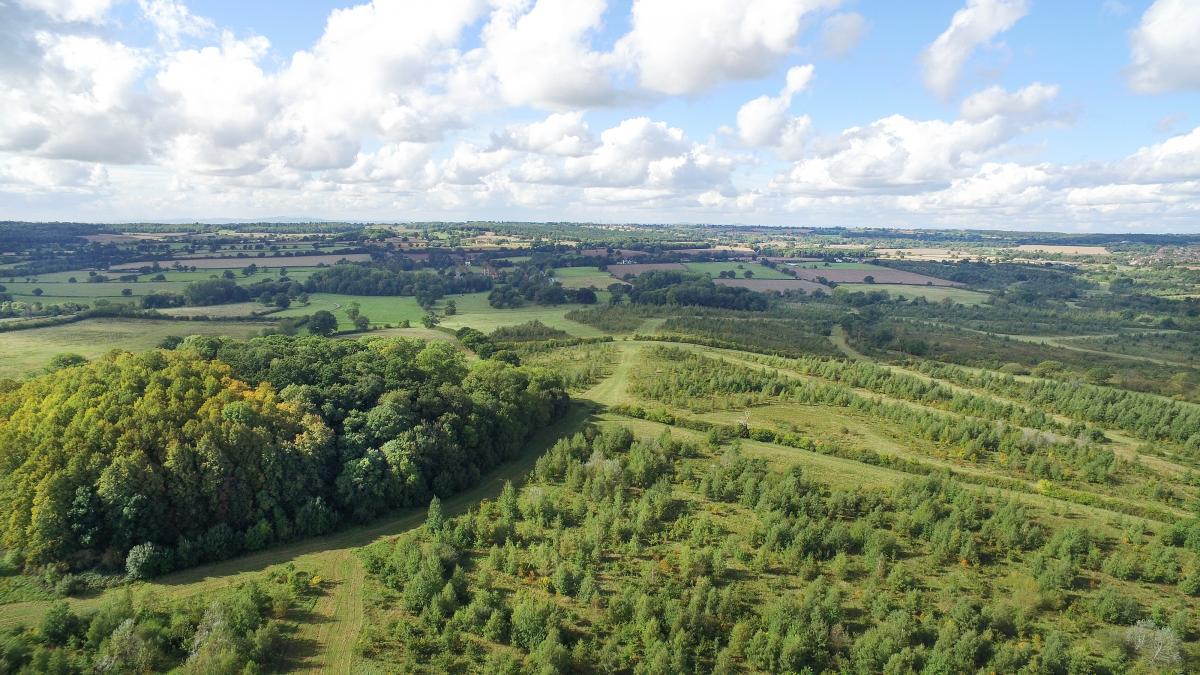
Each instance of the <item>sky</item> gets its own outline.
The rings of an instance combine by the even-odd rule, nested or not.
[[[359,221],[500,220],[968,228],[1081,231],[1200,232],[1200,0],[858,0],[379,0],[369,3],[140,0],[0,0],[0,220],[121,222],[196,219],[304,218]]]

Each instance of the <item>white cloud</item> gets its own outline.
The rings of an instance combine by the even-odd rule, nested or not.
[[[1200,180],[1200,126],[1188,133],[1175,136],[1157,144],[1141,148],[1127,158],[1119,165],[1120,171],[1132,181],[1139,182],[1152,182],[1193,181]]]
[[[0,80],[0,150],[15,150],[43,156],[91,161],[129,162],[144,158],[146,149],[142,131],[143,117],[136,85],[146,65],[146,59],[136,50],[95,37],[43,32],[34,36],[40,58],[27,82],[15,81],[9,86]]]
[[[112,0],[18,0],[18,4],[26,8],[43,12],[54,20],[68,22],[99,22],[112,6]]]
[[[215,29],[213,23],[206,18],[193,15],[184,3],[177,0],[138,0],[144,18],[155,26],[160,41],[172,46],[177,44],[181,36],[201,36]]]
[[[590,49],[586,41],[589,34],[599,29],[605,6],[604,0],[538,0],[532,7],[525,7],[525,3],[503,3],[494,13],[482,32],[483,47],[477,53],[468,55],[481,61],[480,67],[506,102],[512,105],[532,105],[547,108],[593,105],[608,102],[614,94],[608,67],[611,58]]]
[[[868,30],[869,26],[866,20],[862,15],[855,12],[832,14],[823,23],[821,34],[821,44],[825,53],[835,58],[839,58],[845,56],[856,48]]]
[[[1011,120],[1019,120],[1032,117],[1036,120],[1042,120],[1048,117],[1047,106],[1057,98],[1060,90],[1059,85],[1047,85],[1037,82],[1011,93],[999,86],[993,86],[971,95],[964,100],[960,107],[960,114],[963,119],[974,121],[984,120],[998,116],[1003,116]]]
[[[541,121],[520,125],[510,125],[501,132],[492,134],[493,146],[506,147],[534,153],[567,156],[578,156],[586,154],[594,148],[595,144],[587,124],[583,119],[583,112],[555,113]]]
[[[967,5],[955,13],[948,28],[935,39],[924,51],[921,56],[924,67],[923,77],[926,87],[944,98],[949,98],[954,92],[963,66],[975,49],[1011,27],[1028,12],[1028,0],[968,0]]]
[[[637,73],[640,83],[651,91],[673,95],[699,93],[722,81],[763,76],[794,48],[808,14],[838,5],[840,0],[694,0],[686,4],[686,11],[674,0],[634,0],[632,12],[633,28],[617,43],[616,55]]]
[[[1132,32],[1130,83],[1135,91],[1152,94],[1172,91],[1200,89],[1200,30],[1200,4],[1192,0],[1157,0],[1143,15],[1139,26]]]
[[[853,127],[832,138],[820,139],[814,144],[815,156],[798,162],[786,176],[777,179],[777,184],[791,192],[802,193],[882,191],[888,193],[916,193],[943,188],[1003,150],[1003,144],[1031,128],[1059,118],[1048,106],[1057,93],[1057,87],[1035,84],[1012,93],[993,87],[970,97],[963,103],[963,118],[952,122],[937,120],[918,121],[899,115],[889,116],[864,127]]]
[[[25,191],[29,189],[40,189],[54,191],[102,187],[107,183],[108,175],[103,166],[97,164],[16,156],[0,157],[0,190],[11,191]]]
[[[785,86],[777,97],[761,96],[744,104],[737,113],[737,131],[742,142],[750,146],[776,148],[782,157],[792,159],[799,158],[811,127],[811,119],[807,116],[788,116],[787,112],[795,95],[808,87],[813,77],[814,67],[810,64],[789,69]]]

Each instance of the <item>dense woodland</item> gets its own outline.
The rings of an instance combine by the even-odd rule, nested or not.
[[[562,414],[567,398],[554,374],[488,361],[468,367],[460,353],[444,344],[401,339],[350,341],[275,336],[242,342],[212,338],[187,340],[173,351],[111,355],[99,361],[65,368],[26,382],[0,396],[0,503],[6,516],[1,534],[4,548],[20,553],[27,565],[60,564],[69,569],[124,567],[132,577],[148,577],[296,538],[328,532],[344,521],[364,521],[391,509],[425,503],[434,495],[447,496],[477,481],[481,473],[514,454],[531,433]]]

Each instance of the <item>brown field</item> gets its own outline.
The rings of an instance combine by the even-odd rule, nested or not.
[[[1111,252],[1105,247],[1101,246],[1068,246],[1046,245],[1020,245],[1015,248],[1020,251],[1031,252],[1054,253],[1059,253],[1069,255],[1107,255]]]
[[[648,271],[657,270],[670,270],[685,271],[686,267],[681,263],[645,263],[643,264],[630,264],[612,265],[608,267],[608,271],[617,278],[621,279],[628,274],[635,276]]]
[[[829,287],[810,281],[794,279],[714,279],[715,283],[726,286],[748,288],[755,291],[777,291],[781,292],[793,290],[803,290],[810,294],[818,290],[828,293],[832,291]]]
[[[182,265],[193,266],[199,269],[240,269],[253,263],[259,267],[311,267],[323,264],[331,265],[343,260],[358,262],[370,260],[370,254],[282,256],[278,257],[237,257],[182,259],[177,261]],[[141,262],[112,266],[112,270],[133,270],[153,263]],[[158,261],[161,267],[168,268],[175,264],[175,260]]]
[[[814,281],[819,277],[823,277],[829,281],[837,283],[865,283],[866,276],[871,276],[876,283],[885,284],[929,285],[938,286],[958,286],[963,285],[958,283],[905,271],[885,269],[847,269],[829,268],[807,269],[800,268],[795,270],[799,278]]]

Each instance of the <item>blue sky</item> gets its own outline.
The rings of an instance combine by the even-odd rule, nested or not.
[[[464,218],[1170,231],[1200,229],[1200,57],[1187,35],[1200,34],[1200,5],[1188,0],[968,0],[910,3],[822,0],[503,0],[387,1],[370,3],[125,0],[14,0],[0,5],[0,38],[30,48],[0,52],[0,207],[7,218],[97,220],[302,216],[364,220]]]

